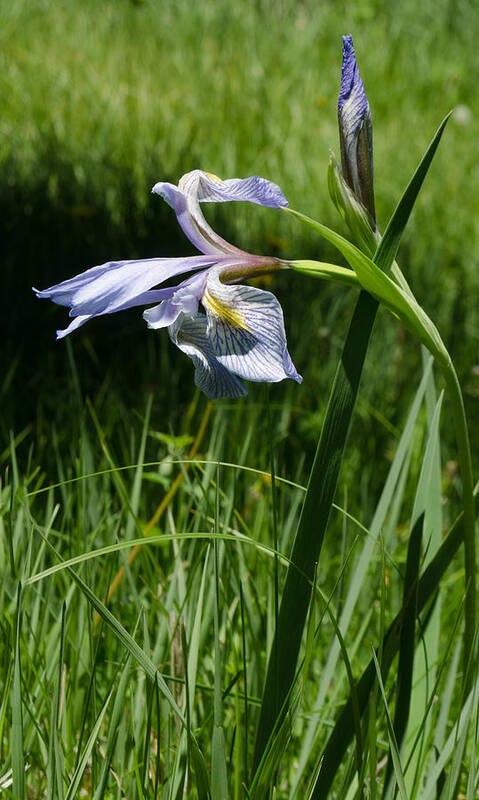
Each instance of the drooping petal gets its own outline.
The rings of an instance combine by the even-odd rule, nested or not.
[[[224,253],[239,254],[245,253],[226,241],[216,233],[206,221],[199,205],[200,202],[247,201],[274,208],[278,208],[289,205],[281,190],[277,185],[258,176],[241,179],[230,179],[223,181],[215,175],[197,169],[186,174],[181,178],[177,187],[170,183],[158,182],[151,191],[158,194],[174,209],[179,223],[189,240],[202,252],[206,254]]]
[[[199,313],[190,318],[181,313],[169,328],[170,337],[177,346],[192,359],[195,367],[195,383],[210,399],[225,398],[235,399],[247,395],[247,390],[236,376],[231,373],[218,361],[212,348],[206,332],[207,322],[205,315]]]
[[[343,174],[346,180],[373,218],[375,218],[373,176],[373,158],[372,123],[369,105],[357,64],[352,37],[343,35],[343,54],[341,83],[338,101],[338,116]]]
[[[165,298],[171,297],[176,290],[176,286],[163,289],[147,291],[128,301],[116,308],[111,312],[104,313],[113,313],[141,305],[146,305],[160,301],[165,301]],[[61,339],[73,332],[97,315],[93,314],[87,314],[85,315],[75,316],[66,329],[56,331],[56,338]]]
[[[166,327],[172,325],[181,313],[187,316],[195,315],[198,309],[198,305],[203,291],[206,279],[206,271],[202,271],[186,280],[179,285],[169,299],[163,300],[160,304],[148,309],[142,314],[147,323],[149,329],[156,329]]]
[[[75,277],[42,291],[34,289],[38,298],[47,298],[58,304],[71,307],[70,316],[93,316],[114,312],[133,305],[141,304],[140,300],[147,290],[179,274],[210,266],[216,263],[217,259],[205,256],[188,257],[169,259],[158,258],[129,261],[110,262],[94,267]],[[154,302],[162,297],[160,295],[144,302]]]
[[[253,381],[277,382],[290,377],[300,383],[302,379],[295,369],[288,352],[282,310],[278,301],[273,294],[254,287],[238,285],[225,285],[220,280],[221,268],[217,267],[210,270],[202,302],[206,310],[208,321],[207,334],[217,359],[229,370],[240,377]]]
[[[65,329],[57,329],[56,334],[57,340],[62,339],[83,325],[91,319],[91,315],[83,315],[75,317]]]

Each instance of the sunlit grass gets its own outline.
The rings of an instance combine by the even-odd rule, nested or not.
[[[261,412],[243,404],[215,406],[196,465],[185,463],[206,406],[202,399],[176,437],[164,434],[148,411],[126,432],[112,438],[85,407],[71,443],[78,456],[74,462],[64,450],[58,454],[58,484],[50,489],[44,476],[17,471],[13,446],[2,496],[2,625],[9,642],[1,664],[3,775],[13,766],[17,779],[21,752],[25,767],[25,788],[35,796],[72,796],[72,786],[98,798],[154,796],[156,783],[167,797],[203,796],[196,786],[202,771],[214,782],[211,766],[213,736],[217,765],[225,758],[230,797],[245,798],[243,783],[249,786],[254,734],[266,660],[274,628],[274,574],[277,563],[280,590],[302,497],[301,474],[289,471],[279,441],[272,441],[281,468],[273,495],[269,476],[270,434]],[[292,734],[280,739],[278,785],[281,796],[304,797],[349,684],[329,614],[340,620],[351,672],[358,678],[383,630],[399,608],[411,509],[410,491],[416,480],[411,468],[419,441],[427,442],[427,424],[420,405],[432,390],[426,376],[407,421],[374,519],[359,507],[376,503],[363,480],[369,469],[364,463],[360,493],[340,487],[345,508],[334,511],[317,578],[317,589],[307,661]],[[423,749],[414,748],[411,764],[420,771],[419,794],[435,742],[440,754],[462,702],[457,688],[460,680],[459,641],[463,570],[448,573],[434,617],[435,636],[418,644],[417,655],[425,645],[429,675],[425,685],[419,670],[414,687],[415,712],[409,748],[426,718]],[[382,784],[387,743],[386,717],[380,693],[376,693],[376,719],[363,754]],[[22,584],[20,637],[21,683],[12,684],[16,596],[19,580]],[[110,617],[96,621],[91,592],[101,601],[120,566],[126,571],[109,605]],[[185,476],[165,514],[152,529],[147,524],[178,474]],[[350,765],[344,762],[334,796],[350,797],[356,760],[352,748]],[[23,706],[23,736],[8,724],[10,703]],[[441,503],[441,485],[436,482],[427,499],[431,523]],[[214,540],[218,558],[218,621],[215,633]],[[273,502],[278,528],[279,562],[273,558]],[[290,409],[271,409],[274,430]],[[464,738],[464,758],[472,757],[473,734]],[[392,668],[386,688],[390,704],[396,673]],[[129,566],[125,556],[141,541],[137,558]],[[221,716],[224,739],[212,733]],[[133,639],[129,659],[122,630]],[[221,690],[222,702],[214,713],[214,694]],[[177,713],[188,716],[188,729],[182,728]],[[448,766],[452,755],[449,744],[443,753]],[[414,772],[408,771],[404,780],[412,787]],[[267,796],[258,782],[254,796]],[[83,590],[66,566],[83,580]],[[156,667],[161,683],[151,682]]]

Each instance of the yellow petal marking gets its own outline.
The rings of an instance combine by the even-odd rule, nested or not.
[[[205,305],[209,311],[227,323],[239,329],[248,330],[248,328],[241,313],[231,308],[213,296],[206,290],[202,298],[203,305]]]
[[[219,184],[223,184],[225,182],[221,179],[216,175],[212,173],[208,172],[205,171],[204,174],[214,182]]]

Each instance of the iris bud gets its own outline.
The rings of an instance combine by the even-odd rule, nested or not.
[[[374,219],[355,193],[349,186],[333,153],[331,153],[328,166],[328,185],[330,196],[337,209],[363,251],[372,256],[376,249],[380,237]]]
[[[372,121],[368,102],[357,64],[353,45],[352,36],[343,36],[343,54],[341,83],[338,101],[338,115],[342,170],[346,182],[367,210],[373,219],[375,219],[373,172]]]

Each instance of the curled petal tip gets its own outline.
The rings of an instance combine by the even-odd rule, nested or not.
[[[368,102],[360,75],[353,44],[352,35],[343,36],[341,83],[338,100],[338,111],[341,111],[346,102],[351,99],[355,107],[355,116],[360,125],[368,107]]]
[[[352,35],[348,34],[342,36],[342,40],[343,46],[342,50],[343,58],[343,63],[351,59],[355,59],[355,55]]]
[[[159,181],[154,184],[151,190],[151,194],[152,193],[161,195],[170,187],[174,189],[178,188],[176,187],[172,184],[163,181]]]

